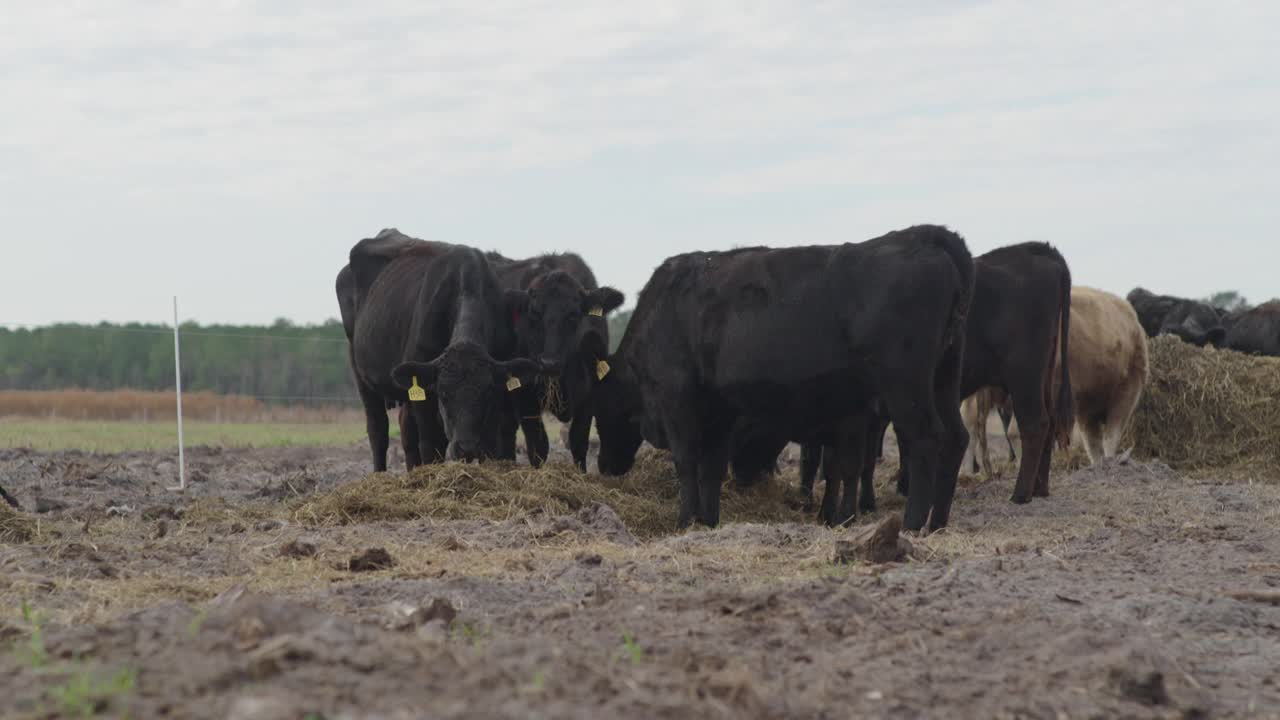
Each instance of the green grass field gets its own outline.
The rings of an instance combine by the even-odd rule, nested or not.
[[[57,450],[76,449],[94,452],[174,449],[177,443],[176,423],[170,422],[86,421],[19,419],[0,419],[0,448],[27,447],[39,450]],[[184,424],[184,439],[187,447],[204,445],[223,447],[340,446],[364,440],[365,436],[364,424],[352,422],[291,424],[285,423],[220,423],[189,421]],[[398,429],[394,421],[390,424],[392,437],[398,439]]]

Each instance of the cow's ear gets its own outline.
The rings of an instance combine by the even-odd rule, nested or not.
[[[611,287],[604,287],[593,290],[583,292],[583,308],[588,314],[602,316],[622,305],[625,301],[625,294]]]
[[[438,366],[436,362],[422,362],[411,361],[402,363],[392,371],[392,379],[399,388],[408,389],[415,384],[424,389],[434,385],[438,374]]]
[[[510,392],[533,383],[540,371],[540,364],[525,358],[519,358],[511,360],[494,363],[494,382]]]
[[[530,294],[524,290],[512,289],[508,289],[504,291],[504,301],[506,312],[509,317],[515,318],[527,311],[530,303]]]

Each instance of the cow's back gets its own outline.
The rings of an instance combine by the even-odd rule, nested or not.
[[[386,395],[399,395],[403,393],[390,382],[390,370],[407,356],[407,345],[415,335],[413,323],[426,286],[448,281],[432,272],[434,264],[456,246],[433,243],[425,243],[406,251],[382,265],[361,300],[353,328],[353,359],[358,379]]]
[[[1227,332],[1224,347],[1242,352],[1280,357],[1280,301],[1273,300],[1241,313],[1233,319]]]
[[[1072,386],[1077,418],[1105,412],[1113,399],[1144,383],[1148,370],[1147,344],[1146,335],[1133,306],[1125,299],[1094,288],[1077,286],[1072,289],[1069,337],[1069,360]]]

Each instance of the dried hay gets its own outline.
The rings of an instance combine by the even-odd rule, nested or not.
[[[1162,336],[1149,341],[1150,377],[1130,426],[1129,439],[1139,456],[1156,458],[1181,470],[1225,469],[1264,472],[1273,478],[1280,474],[1280,358],[1253,356],[1232,351],[1196,347],[1171,336]]]
[[[39,536],[39,528],[35,518],[17,509],[11,507],[6,503],[0,502],[0,544],[20,544],[30,542]]]
[[[424,519],[488,519],[498,521],[539,513],[556,516],[570,514],[598,502],[612,507],[633,534],[647,538],[675,532],[679,492],[673,465],[666,452],[644,449],[630,473],[620,479],[585,475],[569,464],[549,463],[538,469],[507,463],[462,464],[448,463],[425,466],[405,475],[377,473],[317,496],[295,507],[294,519],[308,526],[343,525],[364,522]],[[722,494],[722,520],[753,522],[803,521],[804,517],[783,499],[787,490],[780,481],[771,481],[745,492],[726,487]]]

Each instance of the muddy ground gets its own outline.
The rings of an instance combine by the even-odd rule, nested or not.
[[[172,457],[147,452],[105,456],[0,450],[0,480],[39,519],[36,538],[0,548],[0,716],[13,717],[105,716],[207,718],[527,718],[1160,717],[1280,717],[1280,485],[1191,479],[1158,464],[1116,461],[1053,476],[1053,497],[1020,507],[1008,503],[1013,481],[963,478],[949,530],[913,542],[913,558],[893,564],[833,563],[836,543],[902,509],[887,488],[896,463],[891,447],[879,473],[882,510],[849,530],[829,531],[796,512],[797,522],[770,526],[734,523],[641,541],[608,506],[592,505],[564,517],[518,515],[502,521],[432,519],[309,527],[290,514],[299,502],[365,475],[367,451],[355,444],[343,449],[193,450],[188,454],[191,488],[183,495],[165,490],[177,475]],[[776,482],[795,483],[795,465],[788,464]]]

